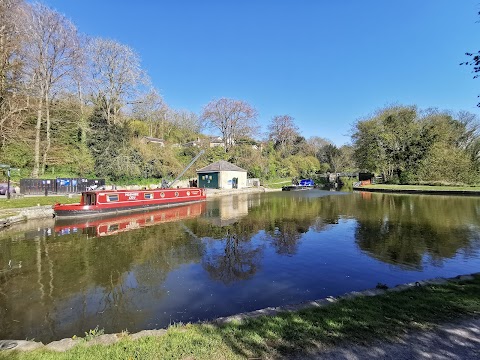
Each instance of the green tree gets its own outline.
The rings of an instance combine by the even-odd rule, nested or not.
[[[478,168],[475,161],[477,153],[478,124],[474,115],[462,112],[455,115],[447,112],[441,112],[435,109],[427,109],[420,118],[415,107],[396,106],[380,110],[374,117],[357,122],[354,133],[352,137],[354,146],[354,158],[361,169],[385,175],[386,181],[415,182],[422,181],[475,182],[478,177]]]
[[[95,160],[95,171],[97,176],[110,178],[113,180],[124,178],[126,174],[131,175],[137,175],[138,171],[132,169],[127,147],[128,145],[129,133],[128,124],[123,125],[111,123],[105,118],[103,109],[96,109],[91,117],[90,121],[91,127],[90,136],[87,144]],[[122,163],[122,161],[127,161],[127,163]]]

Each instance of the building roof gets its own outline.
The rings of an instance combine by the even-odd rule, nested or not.
[[[220,160],[205,167],[197,170],[197,173],[219,172],[222,171],[232,171],[247,172],[247,170],[245,170],[229,162],[222,160]]]

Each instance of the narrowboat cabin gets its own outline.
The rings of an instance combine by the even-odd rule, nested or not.
[[[100,214],[117,213],[136,211],[159,208],[206,200],[205,189],[193,188],[179,188],[175,189],[167,188],[168,189],[144,190],[100,190],[86,191],[82,193],[80,203],[76,204],[61,204],[57,203],[53,207],[55,217],[63,217],[96,216]]]

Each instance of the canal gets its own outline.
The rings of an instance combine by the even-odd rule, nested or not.
[[[239,195],[219,198],[200,203],[147,213],[111,218],[63,222],[51,219],[23,224],[0,233],[0,339],[31,339],[46,342],[76,335],[83,336],[85,332],[98,326],[107,333],[159,328],[176,323],[194,322],[272,306],[291,304],[374,287],[379,283],[393,285],[441,276],[448,277],[480,271],[480,197],[341,193],[312,190],[308,191]]]

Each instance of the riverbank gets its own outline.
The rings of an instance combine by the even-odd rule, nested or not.
[[[71,196],[32,196],[8,200],[4,199],[0,200],[0,229],[5,228],[18,223],[30,220],[52,218],[54,213],[52,207],[56,202],[65,203],[76,203],[80,201],[80,195],[73,195]],[[255,187],[253,188],[220,190],[218,189],[207,189],[207,199],[225,196],[254,193],[262,193],[276,191],[281,191],[281,189],[270,189],[262,187]]]
[[[471,187],[449,186],[435,186],[413,185],[401,185],[379,184],[374,185],[366,185],[353,187],[353,191],[379,192],[384,193],[393,193],[416,194],[445,195],[457,195],[476,196],[480,196],[480,187]]]
[[[53,216],[53,211],[52,206],[49,205],[45,206],[38,206],[23,208],[2,209],[0,212],[0,230],[9,226],[31,220],[50,218],[54,217]]]
[[[73,337],[45,345],[31,341],[19,341],[16,349],[0,351],[0,359],[64,359],[68,358],[83,359],[99,358],[104,359],[133,358],[209,359],[213,358],[228,359],[302,358],[304,354],[311,352],[318,354],[340,347],[366,346],[380,340],[397,342],[409,331],[421,331],[435,329],[437,325],[460,319],[478,318],[480,313],[480,273],[448,279],[436,279],[408,284],[386,289],[380,284],[376,288],[361,292],[352,292],[336,298],[332,297],[292,306],[265,309],[201,324],[174,325],[166,330],[149,330],[130,335],[125,331],[119,334],[103,335],[101,330],[95,329],[86,334],[84,339]],[[15,346],[16,342],[2,341],[3,347]],[[17,350],[33,350],[26,352]]]

